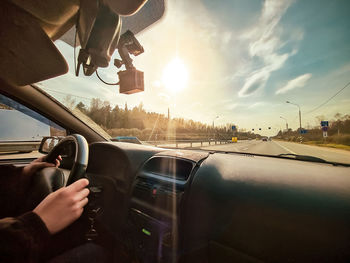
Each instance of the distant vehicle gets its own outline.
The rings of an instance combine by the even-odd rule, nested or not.
[[[262,141],[268,141],[268,138],[266,137],[262,137]]]
[[[129,136],[118,136],[111,139],[111,141],[125,142],[137,144],[142,144],[142,143],[137,137]]]

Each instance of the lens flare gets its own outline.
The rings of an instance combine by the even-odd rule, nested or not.
[[[176,57],[171,61],[169,63],[164,69],[163,74],[162,81],[165,87],[169,90],[173,92],[177,92],[183,89],[187,86],[188,78],[188,71],[186,66],[180,58]]]

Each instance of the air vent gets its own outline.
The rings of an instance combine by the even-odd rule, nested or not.
[[[153,184],[152,183],[141,180],[138,180],[138,181],[135,187],[141,190],[145,190],[148,191],[152,189],[153,188]]]

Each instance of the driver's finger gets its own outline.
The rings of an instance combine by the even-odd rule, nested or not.
[[[42,156],[38,158],[33,161],[33,163],[42,162],[44,162],[46,157],[47,156]]]
[[[75,200],[80,201],[88,196],[90,191],[89,190],[88,188],[85,188],[79,192],[77,192],[75,196]]]
[[[68,186],[67,185],[67,189],[70,191],[74,191],[77,192],[82,190],[84,188],[89,184],[89,181],[85,178],[81,179],[80,179],[73,183]]]
[[[88,198],[86,196],[85,198],[78,202],[77,205],[79,208],[83,208],[88,202]]]
[[[58,168],[60,165],[60,161],[61,160],[57,159],[55,161],[55,166]]]
[[[32,166],[31,169],[35,171],[36,171],[43,168],[50,167],[54,167],[55,165],[51,163],[43,162],[34,162],[36,163],[32,163],[31,166]]]

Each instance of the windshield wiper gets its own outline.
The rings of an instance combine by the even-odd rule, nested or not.
[[[350,165],[348,164],[339,163],[335,162],[330,162],[318,157],[311,156],[305,155],[301,155],[289,153],[285,154],[280,154],[276,156],[281,157],[288,157],[286,158],[295,157],[292,159],[304,161],[315,162],[331,164],[335,166],[339,165],[349,167]]]
[[[327,161],[321,158],[316,157],[312,156],[305,155],[301,155],[289,153],[285,154],[280,154],[277,156],[282,157],[290,157],[288,156],[294,157],[294,159],[298,160],[307,161],[316,162],[327,163]]]
[[[291,154],[291,153],[275,155],[266,154],[262,154],[250,152],[243,152],[229,151],[211,150],[207,150],[199,148],[195,150],[200,150],[208,152],[211,154],[219,153],[226,154],[237,154],[241,155],[258,156],[266,157],[281,158],[286,158],[295,160],[304,161],[314,162],[330,164],[334,166],[341,166],[350,167],[350,164],[344,163],[332,162],[324,160],[324,159],[312,156],[305,155]]]

